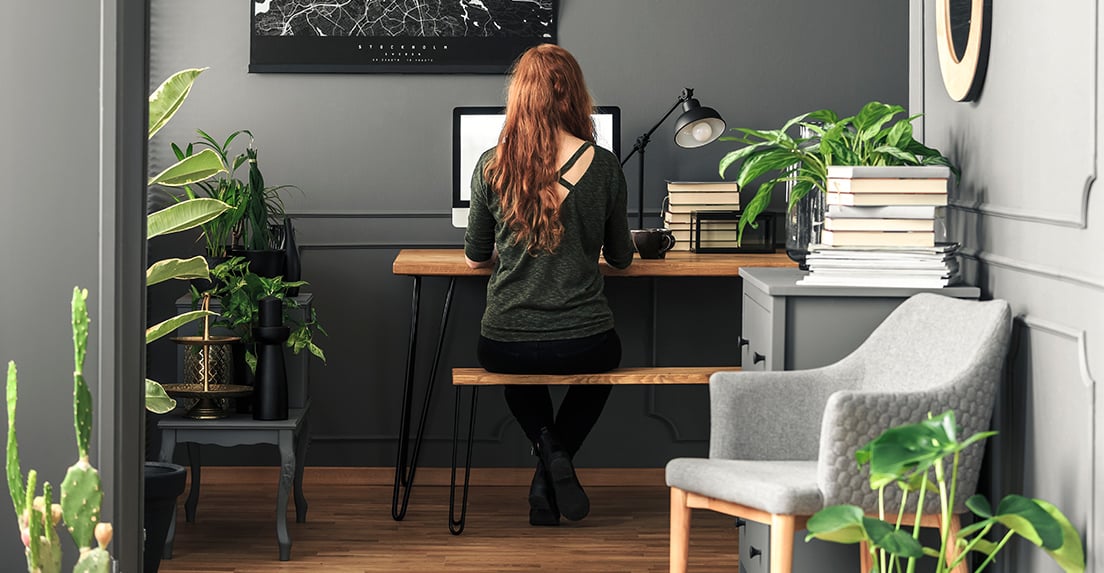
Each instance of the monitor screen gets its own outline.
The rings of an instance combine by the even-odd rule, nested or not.
[[[487,150],[497,145],[498,139],[505,120],[505,112],[503,107],[471,106],[454,108],[453,123],[453,208],[465,208],[469,206],[471,178],[480,156]],[[596,144],[613,152],[615,156],[620,157],[620,109],[616,107],[597,107],[592,117],[595,125]]]

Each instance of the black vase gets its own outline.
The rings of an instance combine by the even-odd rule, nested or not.
[[[295,238],[294,228],[290,217],[285,217],[283,234],[284,238],[284,247],[286,262],[286,267],[284,275],[286,281],[291,282],[301,280],[301,264],[299,250]],[[299,293],[299,287],[290,287],[286,289],[286,296],[291,297],[296,297]]]
[[[257,368],[254,382],[253,399],[253,418],[259,420],[286,420],[288,416],[288,388],[283,348],[290,335],[290,329],[283,325],[283,301],[274,297],[267,297],[260,302],[259,311],[259,326],[253,329],[257,353]]]
[[[177,498],[185,491],[186,471],[184,467],[170,463],[146,462],[144,469],[145,502],[144,507],[144,521],[145,535],[143,569],[144,573],[157,573],[162,556],[167,534],[173,518]]]

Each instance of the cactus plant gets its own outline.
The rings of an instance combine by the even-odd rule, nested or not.
[[[106,548],[111,539],[110,524],[98,523],[103,495],[98,471],[90,464],[89,456],[92,422],[91,393],[82,375],[88,340],[87,290],[75,286],[72,301],[72,323],[74,350],[74,424],[78,449],[78,460],[68,471],[61,485],[61,504],[54,503],[52,485],[44,481],[41,495],[37,495],[37,471],[30,469],[24,484],[19,455],[19,449],[15,423],[18,390],[17,369],[14,362],[9,362],[6,393],[8,428],[6,456],[6,473],[9,489],[24,545],[29,573],[59,573],[61,569],[61,551],[56,526],[62,521],[81,552],[73,573],[108,573],[111,568],[111,559]],[[93,535],[97,544],[93,548]]]

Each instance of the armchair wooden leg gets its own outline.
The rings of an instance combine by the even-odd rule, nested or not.
[[[770,528],[770,573],[792,573],[793,559],[793,541],[796,528],[796,517],[792,515],[780,515],[772,514]]]
[[[960,553],[957,544],[958,533],[961,527],[960,522],[960,515],[954,514],[951,518],[949,525],[946,560],[948,565],[954,561]],[[953,569],[950,573],[969,573],[969,569],[964,559],[960,564]]]
[[[860,557],[860,569],[862,573],[870,573],[873,568],[873,562],[871,557],[869,544],[864,541],[859,543]]]
[[[686,573],[688,566],[688,557],[691,510],[687,503],[687,492],[679,488],[671,487],[670,538],[670,573]]]

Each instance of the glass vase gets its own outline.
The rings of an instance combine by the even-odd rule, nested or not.
[[[813,189],[789,209],[786,216],[786,252],[791,259],[798,263],[801,270],[808,270],[806,259],[811,245],[819,244],[826,206],[824,193],[818,189]],[[787,206],[792,190],[787,184]]]

